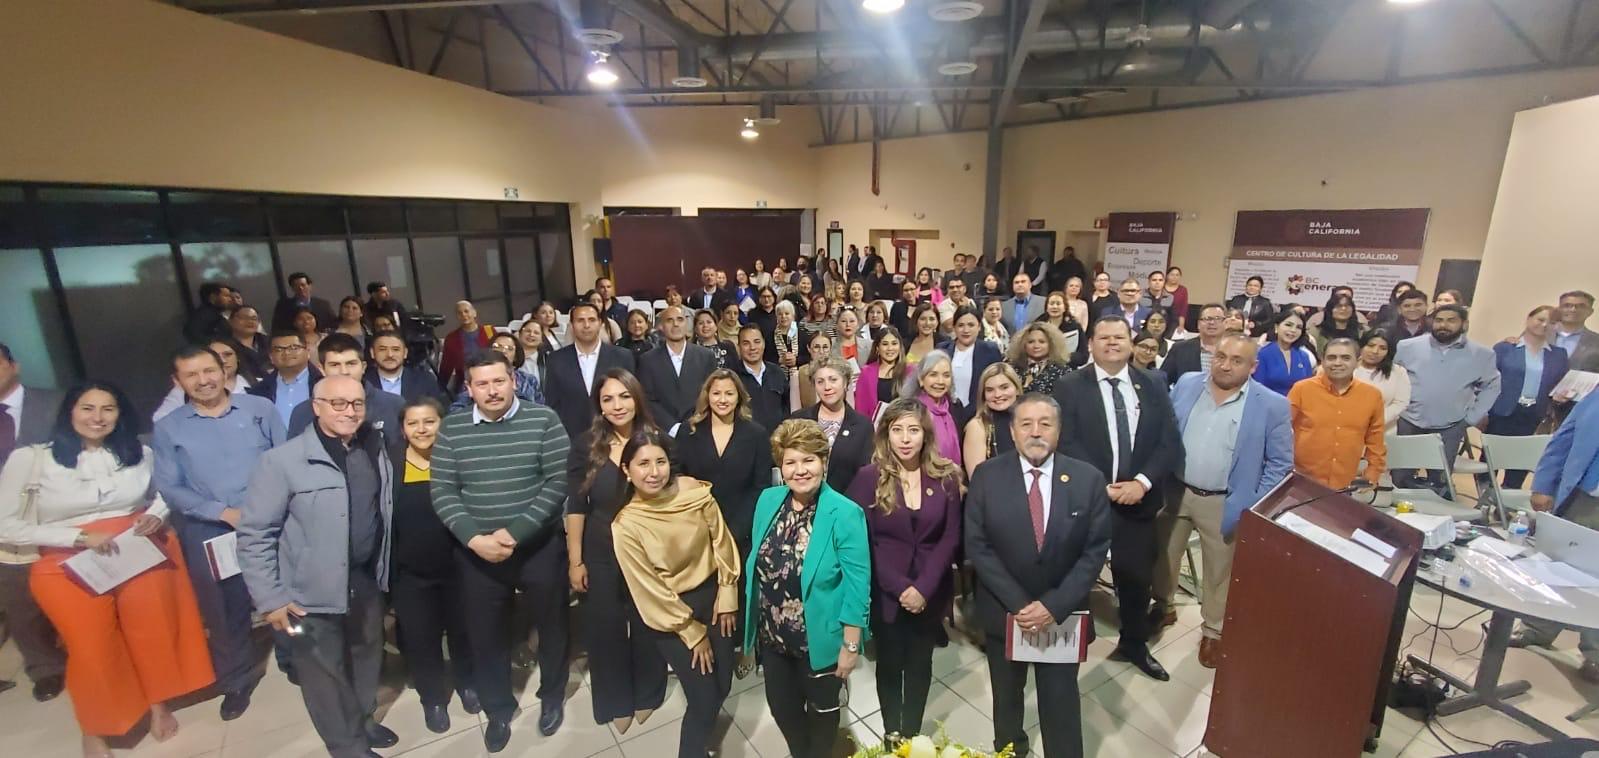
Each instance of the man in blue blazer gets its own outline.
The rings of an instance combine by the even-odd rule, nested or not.
[[[1118,302],[1104,307],[1099,314],[1091,314],[1092,321],[1096,321],[1103,316],[1116,315],[1128,322],[1130,330],[1135,332],[1140,329],[1152,309],[1139,303],[1144,291],[1135,278],[1129,278],[1122,282],[1117,291]]]
[[[1599,529],[1599,459],[1599,392],[1592,392],[1577,404],[1552,437],[1537,465],[1533,478],[1531,504],[1536,511],[1550,512],[1589,528]],[[1527,621],[1510,638],[1511,647],[1550,646],[1562,627],[1557,624]],[[1579,648],[1584,660],[1580,670],[1581,677],[1589,683],[1599,683],[1599,630],[1581,630]]]
[[[1233,554],[1232,536],[1240,516],[1286,477],[1293,468],[1293,437],[1288,400],[1250,378],[1256,366],[1257,343],[1238,334],[1218,341],[1209,372],[1183,375],[1172,391],[1172,402],[1185,450],[1184,465],[1168,488],[1168,506],[1157,518],[1157,534],[1165,548],[1156,575],[1157,608],[1170,609],[1178,571],[1191,531],[1199,531],[1203,568],[1201,664],[1211,669],[1216,666]]]

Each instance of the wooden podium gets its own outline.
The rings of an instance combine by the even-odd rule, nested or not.
[[[1353,758],[1379,732],[1421,548],[1421,533],[1391,517],[1295,472],[1241,517],[1238,525],[1223,636],[1204,745],[1222,758],[1280,757],[1313,758]],[[1394,549],[1381,577],[1276,522],[1289,512],[1344,539],[1359,529]]]

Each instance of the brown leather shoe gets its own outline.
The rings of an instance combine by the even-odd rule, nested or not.
[[[1599,684],[1599,662],[1592,660],[1585,660],[1579,671],[1580,677],[1586,682],[1594,684]]]
[[[1211,669],[1217,668],[1219,653],[1220,640],[1206,637],[1201,639],[1198,652],[1198,660],[1203,667]],[[1599,668],[1596,668],[1596,673],[1599,673]]]
[[[1174,609],[1162,609],[1157,606],[1152,608],[1149,614],[1149,622],[1153,632],[1158,634],[1165,629],[1174,626],[1177,620],[1177,615]]]

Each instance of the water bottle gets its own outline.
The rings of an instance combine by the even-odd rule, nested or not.
[[[1509,526],[1509,540],[1512,544],[1519,545],[1524,545],[1530,530],[1530,520],[1528,516],[1525,512],[1518,512],[1516,516]]]

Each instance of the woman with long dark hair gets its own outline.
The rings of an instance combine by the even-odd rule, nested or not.
[[[1376,386],[1382,393],[1384,400],[1385,431],[1391,434],[1396,431],[1398,418],[1409,404],[1411,390],[1408,373],[1402,369],[1394,371],[1395,341],[1392,333],[1380,328],[1371,330],[1360,340],[1361,350],[1357,358],[1355,378]]]
[[[616,342],[617,346],[625,348],[634,354],[636,360],[638,356],[657,346],[659,342],[656,334],[652,331],[648,315],[643,310],[635,309],[629,311],[625,319],[626,323],[623,329],[623,336]]]
[[[65,681],[81,733],[84,756],[110,758],[106,738],[124,735],[148,715],[152,737],[165,742],[179,731],[168,702],[211,685],[215,679],[205,632],[177,538],[166,527],[167,505],[151,484],[152,452],[138,441],[136,413],[121,388],[91,380],[73,387],[64,397],[48,444],[18,447],[0,472],[0,543],[38,549],[39,557],[29,570],[29,589],[60,636],[67,658]],[[137,540],[152,542],[166,560],[99,594],[86,588],[62,564],[87,549],[108,556]]]
[[[365,311],[364,306],[360,299],[353,296],[347,296],[340,301],[338,312],[339,316],[338,324],[328,333],[341,333],[353,337],[365,350],[367,338],[370,334],[365,318]]]
[[[913,331],[909,337],[909,343],[905,348],[907,363],[917,363],[925,356],[936,350],[940,337],[938,332],[939,318],[936,308],[929,302],[921,302],[912,311],[909,322]]]
[[[640,643],[654,645],[659,656],[669,663],[684,691],[687,704],[681,726],[677,756],[683,758],[708,756],[717,717],[730,689],[736,663],[734,645],[742,557],[708,482],[675,474],[667,438],[657,430],[640,430],[625,444],[620,459],[630,496],[611,525],[617,558],[641,624],[634,636]]]
[[[543,387],[547,379],[547,357],[552,350],[543,325],[537,318],[530,318],[517,328],[516,337],[517,343],[521,346],[524,358],[523,363],[515,367],[537,380],[538,386]]]
[[[1317,353],[1323,351],[1327,342],[1336,338],[1346,338],[1359,341],[1363,330],[1353,298],[1346,294],[1334,294],[1322,309],[1320,322],[1310,329]]]
[[[904,341],[899,332],[892,327],[886,327],[874,342],[869,362],[862,369],[856,388],[854,408],[869,418],[875,417],[879,404],[889,402],[896,398],[900,388],[910,371],[904,352]]]
[[[1075,368],[1086,363],[1088,339],[1084,333],[1085,325],[1073,315],[1070,305],[1074,302],[1061,292],[1053,292],[1045,297],[1045,312],[1036,321],[1053,326],[1062,334],[1068,356],[1068,365]]]
[[[1290,308],[1284,310],[1278,315],[1268,333],[1268,343],[1260,348],[1257,365],[1253,378],[1279,394],[1286,395],[1293,384],[1314,374],[1317,363],[1316,355],[1305,330],[1304,319],[1298,312]]]
[[[738,365],[739,360],[736,349],[733,344],[721,339],[716,315],[711,310],[702,309],[694,312],[693,325],[693,340],[696,344],[713,349],[717,354],[718,366],[724,368]]]
[[[1398,304],[1401,297],[1409,291],[1416,289],[1416,285],[1409,281],[1399,281],[1392,288],[1388,300],[1376,313],[1372,318],[1371,323],[1375,326],[1385,324],[1396,319],[1398,311]]]
[[[932,679],[932,652],[943,635],[942,622],[953,599],[953,562],[960,544],[962,481],[960,466],[939,453],[928,411],[914,400],[902,399],[888,404],[874,434],[872,463],[863,468],[848,489],[848,496],[866,511],[874,574],[872,629],[879,642],[876,678],[884,735],[890,739],[921,734],[926,702]]]
[[[637,632],[642,630],[613,545],[613,522],[630,497],[620,463],[629,440],[639,433],[660,433],[651,415],[644,390],[632,373],[616,367],[603,372],[593,393],[594,417],[590,427],[573,440],[568,467],[568,502],[564,518],[571,590],[584,595],[585,637],[588,641],[594,715],[597,724],[611,723],[622,734],[636,722],[643,724],[664,701],[666,686],[665,663],[653,642]]]

